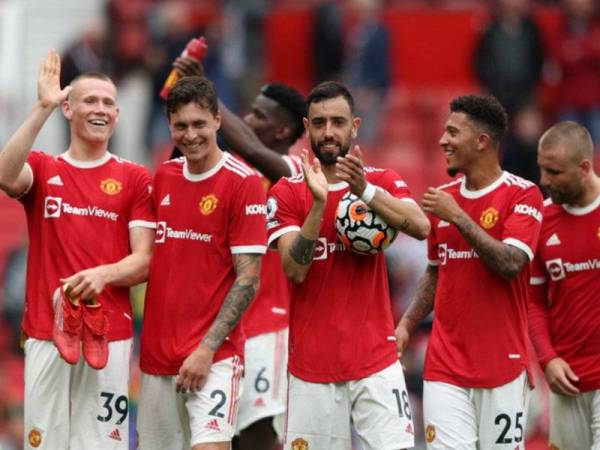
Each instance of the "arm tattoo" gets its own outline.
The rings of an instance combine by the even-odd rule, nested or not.
[[[413,299],[407,310],[402,317],[402,321],[406,323],[412,335],[412,333],[433,310],[438,278],[438,267],[429,265],[417,285]]]
[[[297,264],[302,265],[307,265],[311,263],[313,258],[315,247],[316,249],[316,240],[310,240],[305,238],[300,234],[298,234],[295,239],[290,248],[289,253],[291,257]]]
[[[528,263],[528,258],[525,252],[517,248],[499,241],[490,236],[482,229],[468,216],[462,215],[460,219],[456,222],[456,226],[466,240],[475,250],[479,256],[489,268],[497,274],[507,280],[513,279],[523,268]]]
[[[404,232],[405,232],[409,229],[410,225],[410,223],[408,219],[406,218],[402,218],[400,223],[399,224],[399,229]]]
[[[233,254],[233,261],[236,274],[236,278],[228,293],[218,314],[204,338],[202,339],[202,343],[215,352],[219,348],[225,339],[238,323],[246,309],[254,297],[258,289],[261,260],[262,255],[256,254]]]

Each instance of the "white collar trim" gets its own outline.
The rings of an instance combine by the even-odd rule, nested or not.
[[[83,161],[75,159],[68,154],[68,152],[61,153],[59,156],[63,159],[69,164],[75,167],[83,169],[89,169],[98,167],[104,164],[115,156],[109,152],[107,152],[100,158],[96,160],[88,161]]]
[[[222,168],[229,156],[227,152],[223,152],[223,155],[216,165],[204,172],[199,174],[194,174],[190,172],[188,166],[187,159],[184,158],[183,171],[183,175],[185,179],[192,182],[196,182],[205,180],[209,178],[218,172]]]
[[[508,175],[507,171],[503,171],[500,177],[493,182],[489,185],[481,189],[475,191],[467,189],[466,184],[466,177],[463,177],[460,186],[460,192],[465,198],[474,199],[480,198],[496,189],[507,179]]]
[[[328,184],[328,191],[333,192],[342,190],[349,186],[347,182],[343,181],[340,181],[340,182],[332,184]]]
[[[573,215],[579,216],[583,216],[593,211],[600,206],[600,195],[598,195],[596,199],[590,204],[584,207],[578,207],[572,206],[565,204],[561,205],[567,212]]]

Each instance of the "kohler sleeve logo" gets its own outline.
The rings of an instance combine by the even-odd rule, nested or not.
[[[536,208],[526,204],[517,204],[514,208],[514,212],[518,214],[521,214],[530,216],[540,222],[542,221],[542,216],[541,212],[536,209]]]

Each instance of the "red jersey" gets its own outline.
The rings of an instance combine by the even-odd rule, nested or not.
[[[532,266],[532,289],[530,297],[530,328],[540,363],[544,366],[552,359],[558,356],[564,359],[580,379],[577,386],[581,391],[600,390],[600,303],[598,299],[600,291],[600,196],[586,208],[577,208],[553,204],[550,199],[546,201],[542,229],[536,257]]]
[[[216,166],[201,174],[189,174],[184,157],[162,163],[155,176],[154,200],[157,213],[157,231],[150,270],[141,340],[141,369],[146,373],[158,375],[176,375],[185,357],[196,349],[214,321],[236,277],[232,254],[262,254],[266,252],[266,215],[265,194],[259,178],[254,171],[228,153],[224,153],[222,158]],[[214,362],[236,355],[243,356],[244,335],[239,325],[231,333],[215,354]]]
[[[434,310],[434,322],[425,361],[424,380],[438,381],[469,388],[491,388],[505,384],[518,376],[529,364],[527,324],[527,288],[530,274],[528,265],[510,282],[494,272],[481,260],[456,227],[432,215],[430,235],[428,239],[428,257],[431,265],[439,265]],[[539,190],[533,183],[504,171],[497,180],[486,188],[476,191],[467,191],[464,177],[440,188],[454,197],[460,207],[493,238],[521,249],[532,261],[541,228],[543,199]]]
[[[52,299],[54,291],[60,286],[59,278],[66,278],[82,270],[120,261],[130,253],[129,229],[137,226],[155,228],[155,218],[151,200],[151,175],[144,167],[124,160],[108,153],[97,161],[75,161],[66,153],[54,156],[33,150],[26,161],[33,174],[33,183],[25,195],[20,198],[25,208],[28,223],[29,245],[25,306],[23,330],[29,337],[51,341],[54,316]],[[132,337],[132,311],[127,287],[106,286],[98,299],[108,314],[109,326],[108,339],[114,341]]]
[[[272,249],[267,252],[262,261],[260,288],[255,298],[244,315],[244,330],[248,338],[288,328],[289,322],[290,285],[283,271],[279,254],[276,250]],[[288,165],[293,176],[302,172],[300,157],[284,155],[283,159]],[[268,191],[271,183],[268,178],[263,177],[263,184]]]
[[[379,371],[397,361],[395,336],[384,253],[373,255],[361,255],[346,249],[338,239],[335,224],[336,209],[341,198],[349,189],[347,183],[342,182],[330,186],[313,261],[304,282],[297,284],[292,283],[292,298],[290,314],[289,370],[294,376],[312,382],[341,382],[363,378]],[[268,232],[270,246],[281,236],[291,231],[299,231],[312,205],[312,194],[301,176],[281,179],[270,192]],[[365,176],[370,183],[380,186],[396,197],[410,200],[407,185],[393,171],[365,167]]]

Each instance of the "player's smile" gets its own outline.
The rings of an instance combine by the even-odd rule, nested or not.
[[[468,164],[474,151],[472,144],[476,135],[465,114],[453,112],[450,115],[446,123],[444,132],[440,139],[439,144],[442,148],[446,158],[447,168],[447,172],[450,176],[454,176]]]
[[[88,126],[86,127],[89,133],[93,135],[102,134],[106,133],[108,130],[109,121],[105,119],[94,118],[87,121]]]
[[[206,169],[205,165],[210,166],[214,159],[218,159],[219,155],[212,150],[218,151],[216,139],[216,132],[220,125],[220,114],[214,115],[207,109],[194,102],[182,106],[176,111],[170,114],[169,120],[173,141],[186,158],[191,165],[201,172]]]
[[[85,140],[98,141],[106,141],[112,134],[113,128],[117,121],[119,110],[116,104],[116,89],[112,83],[104,80],[90,78],[77,81],[67,103],[65,115],[71,122],[74,134]]]
[[[338,142],[333,140],[325,140],[327,141],[323,141],[318,144],[319,148],[319,149],[327,151],[333,152],[340,149],[342,145]]]
[[[330,99],[327,99],[311,104],[308,113],[308,117],[305,121],[305,126],[308,130],[312,150],[322,163],[326,165],[332,165],[336,163],[338,156],[344,156],[349,149],[351,140],[356,137],[357,130],[360,123],[360,119],[354,117],[349,103],[341,96]]]

